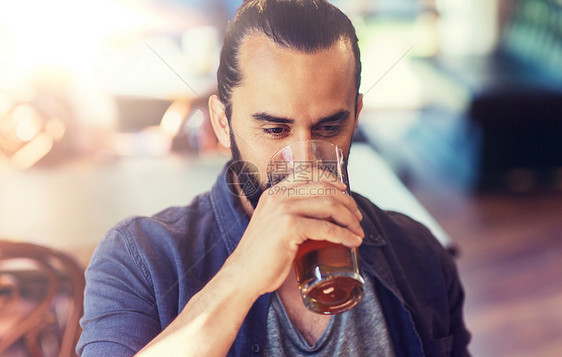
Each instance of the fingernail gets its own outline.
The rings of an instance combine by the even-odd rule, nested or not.
[[[355,232],[359,233],[356,235],[361,239],[363,239],[364,235],[364,232],[361,226],[357,227],[359,228],[356,228]]]

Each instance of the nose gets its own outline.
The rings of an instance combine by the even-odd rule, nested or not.
[[[308,129],[303,129],[301,130],[293,136],[295,141],[304,141],[311,140],[313,139],[312,134],[312,132]]]
[[[294,136],[294,142],[292,143],[293,149],[293,161],[309,162],[314,159],[314,152],[313,143],[309,141],[312,140],[312,136],[311,132],[307,130],[303,130],[303,131]]]

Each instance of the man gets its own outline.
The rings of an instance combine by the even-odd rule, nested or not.
[[[211,191],[196,197],[188,207],[168,209],[150,218],[132,218],[117,225],[98,246],[86,274],[84,329],[77,351],[87,356],[112,355],[165,356],[335,355],[342,356],[466,356],[469,337],[462,319],[463,294],[453,261],[424,226],[400,214],[381,211],[364,197],[344,195],[345,186],[328,180],[317,183],[282,183],[288,187],[301,186],[310,194],[299,196],[284,195],[285,190],[266,190],[266,163],[277,150],[297,140],[320,139],[339,145],[347,157],[361,108],[359,51],[353,27],[345,15],[324,0],[256,0],[244,2],[225,35],[218,75],[219,95],[209,99],[212,124],[220,142],[231,149],[234,161],[226,166]],[[329,316],[312,313],[304,307],[291,266],[299,245],[307,239],[324,240],[359,248],[366,283],[365,296],[357,307],[340,315]],[[312,192],[337,192],[330,195],[319,195]]]

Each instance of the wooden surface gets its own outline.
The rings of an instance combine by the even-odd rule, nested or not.
[[[556,191],[519,194],[505,193],[470,194],[433,179],[414,181],[409,185],[414,194],[448,233],[460,249],[459,269],[467,296],[465,311],[466,321],[473,335],[471,350],[475,357],[522,357],[526,356],[541,357],[562,357],[562,192]]]

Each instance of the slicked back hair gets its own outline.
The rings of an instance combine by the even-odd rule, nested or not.
[[[239,49],[246,36],[258,33],[263,34],[280,46],[306,53],[312,53],[329,48],[342,39],[350,42],[355,60],[355,82],[357,95],[359,90],[361,74],[360,54],[355,29],[347,16],[334,6],[325,0],[246,0],[239,8],[235,17],[228,26],[223,42],[217,76],[218,82],[218,94],[220,99],[225,106],[226,115],[229,122],[232,114],[232,107],[231,98],[233,89],[242,83],[242,71],[239,64]]]

